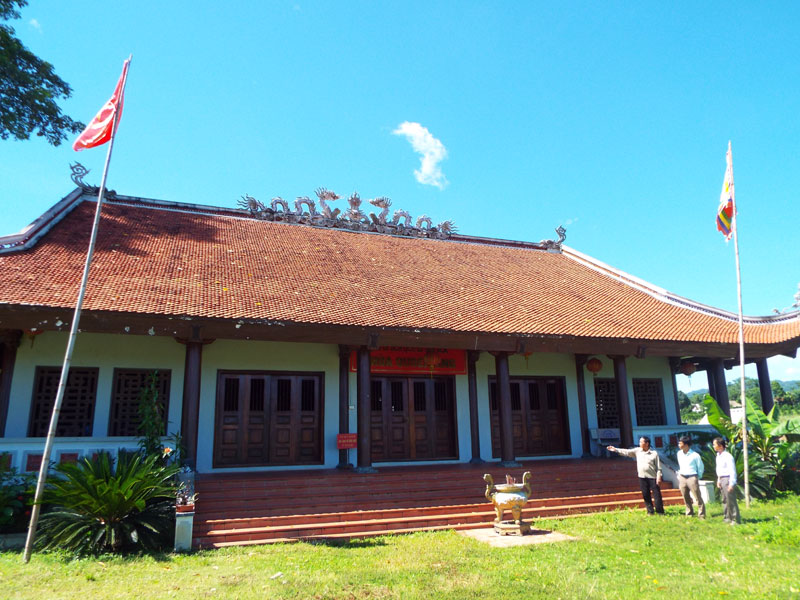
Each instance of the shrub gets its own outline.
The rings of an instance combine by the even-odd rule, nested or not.
[[[55,468],[62,477],[51,480],[45,492],[43,502],[54,507],[40,518],[37,542],[42,549],[64,549],[80,554],[137,550],[156,550],[169,544],[174,530],[174,506],[177,489],[174,477],[179,468],[162,464],[157,455],[146,457],[139,453],[129,453],[120,451],[115,469],[113,459],[105,452],[72,464],[61,464]]]
[[[20,474],[14,468],[0,467],[0,533],[15,533],[24,531],[27,526],[28,519],[33,498],[35,479],[32,475]]]

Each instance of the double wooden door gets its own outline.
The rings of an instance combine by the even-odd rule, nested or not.
[[[296,374],[261,372],[220,372],[218,377],[214,449],[214,467],[273,465],[317,464],[322,462],[322,374]]]
[[[520,377],[510,379],[513,442],[514,456],[527,456],[557,454],[566,454],[570,452],[565,386],[564,379],[559,377]],[[499,399],[496,379],[491,376],[489,381],[490,391],[492,452],[494,457],[501,457],[501,445]]]
[[[449,377],[371,377],[371,412],[370,427],[372,460],[377,462],[384,461],[426,460],[457,458],[455,404],[454,381]]]

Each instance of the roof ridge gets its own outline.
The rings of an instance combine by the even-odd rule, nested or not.
[[[595,258],[580,252],[568,246],[562,246],[562,252],[565,256],[631,287],[649,295],[655,299],[670,305],[688,309],[703,314],[738,322],[738,314],[698,302],[674,293],[607,264]],[[800,310],[776,315],[752,316],[743,315],[743,322],[753,325],[768,325],[778,322],[795,320],[800,318]]]

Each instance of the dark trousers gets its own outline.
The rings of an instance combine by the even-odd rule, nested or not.
[[[650,514],[656,513],[663,514],[664,512],[662,497],[660,489],[657,484],[655,478],[639,478],[641,491],[644,502],[646,506],[646,510]],[[651,491],[652,493],[653,499],[651,499]],[[655,510],[653,505],[655,502]]]

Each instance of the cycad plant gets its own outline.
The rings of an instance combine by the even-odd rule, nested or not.
[[[155,550],[169,543],[174,530],[174,506],[177,488],[173,478],[180,467],[162,464],[157,455],[146,456],[120,451],[116,463],[108,453],[101,453],[73,464],[62,464],[55,467],[60,475],[50,480],[43,502],[52,506],[52,510],[43,515],[39,523],[38,543],[42,549],[65,549],[80,554],[137,550]]]

